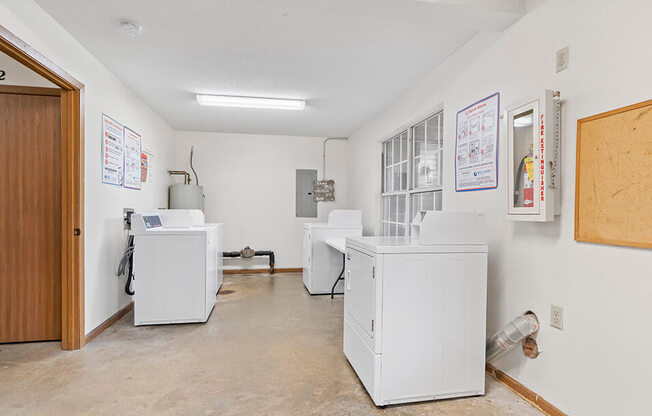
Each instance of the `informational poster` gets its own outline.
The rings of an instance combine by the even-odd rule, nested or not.
[[[124,145],[123,126],[119,123],[107,116],[103,114],[102,119],[102,182],[108,184],[122,186],[123,184]]]
[[[124,162],[124,187],[132,189],[141,189],[141,136],[136,133],[132,130],[124,126],[124,139],[125,143]]]
[[[141,182],[144,183],[149,183],[149,184],[153,183],[153,176],[154,156],[153,152],[147,148],[143,148],[141,155]]]
[[[498,126],[500,106],[500,93],[496,93],[463,109],[457,113],[455,170],[456,186],[456,192],[490,189],[496,188],[498,183],[497,168]]]

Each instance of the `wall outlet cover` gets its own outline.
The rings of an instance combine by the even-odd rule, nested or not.
[[[550,321],[550,325],[561,330],[563,330],[563,308],[559,306],[553,305],[551,305]]]
[[[561,49],[556,52],[556,72],[560,72],[568,68],[569,64],[569,48],[568,46],[566,47]]]

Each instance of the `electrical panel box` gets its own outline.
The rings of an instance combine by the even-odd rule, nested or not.
[[[557,91],[546,90],[543,96],[507,111],[506,130],[508,138],[508,219],[516,221],[553,221],[560,212],[560,132],[561,128],[560,95]]]

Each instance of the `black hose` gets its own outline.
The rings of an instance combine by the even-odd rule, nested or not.
[[[131,288],[132,281],[134,280],[133,265],[133,255],[135,247],[134,242],[134,236],[129,236],[127,242],[126,246],[125,251],[119,264],[117,272],[117,276],[127,275],[125,286],[125,292],[131,296],[136,293]]]

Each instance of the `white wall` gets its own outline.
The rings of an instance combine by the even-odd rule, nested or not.
[[[0,52],[0,70],[6,71],[5,72],[4,80],[0,80],[0,85],[41,87],[52,88],[56,88],[58,87],[47,80],[2,52]]]
[[[190,148],[193,144],[195,149],[194,165],[205,194],[205,211],[207,221],[224,223],[225,237],[224,242],[226,251],[237,251],[248,245],[257,250],[274,250],[277,267],[302,267],[302,227],[305,222],[323,222],[332,208],[346,208],[347,185],[346,176],[346,141],[329,141],[327,145],[327,179],[335,180],[335,202],[318,202],[318,218],[295,218],[295,169],[317,169],[320,180],[322,171],[322,148],[323,138],[212,133],[178,132],[176,136],[176,145],[174,169],[190,171],[189,160]],[[241,268],[267,267],[267,257],[258,259],[225,261],[225,266]]]
[[[168,178],[166,172],[171,154],[170,143],[172,131],[166,123],[140,100],[97,60],[47,14],[31,0],[0,0],[0,24],[66,71],[85,84],[85,271],[85,327],[87,334],[131,300],[123,291],[124,279],[118,279],[113,271],[124,247],[125,236],[122,230],[122,207],[147,210],[166,206]],[[143,184],[143,189],[138,191],[102,184],[100,172],[101,148],[101,113],[107,114],[141,134],[144,146],[150,148],[155,153],[155,184]]]
[[[649,44],[652,34],[652,3],[646,0],[601,1],[589,0],[548,0],[499,36],[478,37],[407,91],[387,109],[356,132],[349,141],[349,202],[352,208],[362,208],[367,235],[376,232],[379,219],[380,165],[380,141],[408,121],[439,105],[444,106],[444,210],[484,210],[488,213],[490,232],[488,333],[492,333],[518,313],[532,308],[544,323],[537,339],[543,354],[536,360],[526,359],[517,349],[495,363],[498,367],[569,414],[597,416],[652,414],[652,407],[647,398],[652,370],[652,334],[649,330],[652,293],[652,251],[574,242],[574,191],[576,119],[652,98],[652,49]],[[545,89],[559,89],[563,98],[562,163],[562,214],[554,223],[542,224],[509,222],[504,219],[507,202],[506,145],[501,136],[499,189],[464,193],[454,192],[454,144],[456,111],[499,90],[503,109],[521,100],[540,94]],[[564,307],[565,329],[561,331],[549,327],[549,310],[552,303]],[[570,68],[558,74],[554,71],[555,51],[568,45],[570,49]]]

